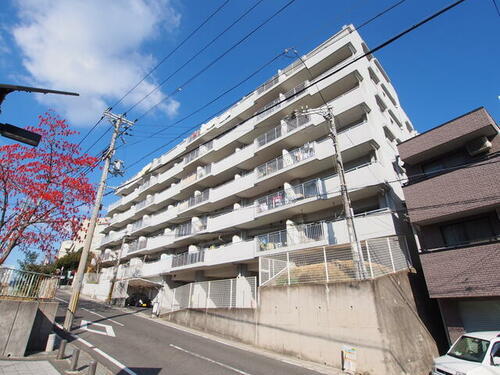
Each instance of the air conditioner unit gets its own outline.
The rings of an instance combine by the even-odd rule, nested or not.
[[[484,136],[478,138],[473,140],[467,144],[466,143],[466,148],[468,152],[471,156],[475,156],[480,154],[486,152],[491,149],[492,145],[490,141]]]

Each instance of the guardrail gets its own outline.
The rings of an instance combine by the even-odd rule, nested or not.
[[[361,241],[361,274],[359,274],[357,263],[354,259],[349,242],[343,246],[324,246],[305,250],[289,251],[279,254],[260,256],[259,261],[259,278],[260,286],[285,285],[309,283],[324,283],[355,280],[360,279],[371,279],[410,268],[411,264],[405,236],[388,236]]]
[[[4,267],[0,267],[0,297],[26,298],[33,299],[50,299],[54,298],[58,284],[58,277],[51,275],[25,271]]]

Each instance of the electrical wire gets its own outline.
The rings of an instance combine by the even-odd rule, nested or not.
[[[190,39],[207,23],[220,11],[228,4],[230,0],[226,0],[213,12],[196,28],[185,38],[168,54],[159,61],[150,71],[129,90],[116,102],[110,107],[110,109],[114,108],[120,103],[134,90],[146,79],[155,71],[166,61],[178,50]]]
[[[164,57],[145,75],[131,88],[111,106],[106,110],[111,110],[124,100],[129,94],[133,91],[166,61],[192,37],[212,18],[229,3],[230,0],[226,0],[213,12],[196,28],[185,38],[168,54]],[[104,118],[104,114],[91,128],[85,135],[78,143],[79,147],[85,140],[97,127]]]
[[[398,34],[359,56],[314,82],[291,94],[286,98],[261,111],[259,111],[238,123],[235,127],[240,126],[254,118],[275,107],[279,106],[285,102],[301,94],[311,87],[327,79],[366,57],[369,56],[378,51],[393,43],[407,34],[427,23],[465,1],[467,0],[459,0],[446,7],[436,12]],[[172,143],[170,140],[168,143],[159,147],[132,163],[129,167],[133,166],[164,147]],[[197,124],[190,129],[196,129],[199,125]],[[180,134],[181,136],[189,132],[189,131]]]
[[[135,120],[137,122],[166,100],[181,91],[185,89],[187,85],[188,85],[233,50],[245,41],[251,36],[286,9],[297,0],[291,0],[283,6],[262,22],[234,44],[230,48],[225,51],[196,73],[188,79],[182,84],[168,95],[143,113]]]
[[[144,97],[138,101],[125,111],[125,115],[128,113],[145,100],[152,94],[158,90],[171,78],[186,66],[207,49],[214,43],[247,15],[260,4],[265,0],[258,0],[255,4],[248,9],[215,37],[196,53],[156,86],[148,93]]]
[[[150,137],[156,136],[161,133],[170,128],[181,123],[209,106],[246,82],[252,78],[266,68],[272,64],[277,60],[285,54],[281,53],[266,62],[249,75],[242,80],[237,83],[224,91],[216,97],[211,100],[182,118],[174,122],[151,134]],[[215,114],[212,114],[201,122],[194,126],[198,127],[199,126],[213,117],[237,103],[237,101],[226,106],[222,109],[218,110]],[[130,144],[118,146],[117,149],[128,146],[132,146],[141,142],[142,141],[138,141]],[[184,133],[180,134],[182,135],[175,136],[174,140],[179,139]],[[187,132],[192,131],[193,126],[190,126]],[[147,155],[143,157],[150,156]]]

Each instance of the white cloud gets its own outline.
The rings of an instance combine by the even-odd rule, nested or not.
[[[38,95],[39,100],[60,112],[72,122],[79,125],[90,124],[95,121],[106,107],[118,99],[140,79],[154,65],[155,59],[150,55],[139,51],[144,43],[166,33],[172,33],[180,22],[180,16],[173,8],[169,0],[17,0],[16,4],[20,22],[12,30],[15,41],[23,53],[23,65],[29,73],[30,83],[50,88],[79,92],[81,97],[72,97],[49,95]],[[133,104],[145,95],[153,88],[155,83],[151,78],[144,82],[125,99],[124,104]],[[165,98],[165,94],[158,90],[142,103],[138,108],[143,110]],[[158,108],[172,117],[177,111],[179,103],[172,99],[168,99]]]

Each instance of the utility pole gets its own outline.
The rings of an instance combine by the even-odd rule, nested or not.
[[[122,239],[121,246],[119,250],[117,259],[115,264],[113,268],[113,272],[111,281],[110,285],[110,289],[106,301],[110,305],[112,300],[112,295],[115,283],[116,283],[117,275],[120,262],[122,256],[123,248],[128,237],[127,233],[126,232]]]
[[[128,120],[122,115],[117,115],[112,113],[107,109],[103,115],[108,118],[112,124],[114,128],[109,147],[104,157],[104,165],[91,217],[86,238],[85,239],[84,246],[79,263],[78,269],[73,282],[73,290],[64,322],[64,329],[69,332],[71,328],[78,304],[84,275],[90,249],[101,206],[106,183],[112,157],[114,153],[116,140],[120,134],[121,128],[123,123],[128,128],[135,123]]]
[[[350,198],[348,192],[343,161],[339,145],[335,120],[334,116],[329,106],[325,104],[325,107],[310,110],[306,109],[300,112],[304,114],[319,114],[328,122],[329,130],[329,135],[332,141],[334,150],[333,156],[335,167],[339,177],[341,195],[343,203],[347,227],[348,236],[351,247],[352,257],[355,268],[355,275],[356,279],[363,279],[366,274],[366,268],[365,268],[361,245],[358,239],[355,228],[353,211]]]

